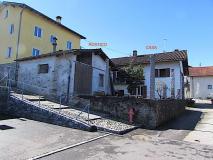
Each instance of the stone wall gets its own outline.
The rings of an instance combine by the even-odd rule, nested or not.
[[[4,88],[0,87],[0,112],[1,114],[6,107],[7,106],[8,92],[7,88]]]
[[[10,74],[10,79],[15,80],[15,70],[16,64],[14,63],[9,63],[7,64],[0,64],[0,78],[1,80],[4,76],[8,75],[8,71]]]
[[[153,129],[166,122],[178,116],[185,111],[185,101],[181,100],[156,100],[142,99],[138,99],[134,97],[92,97],[91,100],[91,110],[95,110],[101,112],[106,113],[112,116],[113,117],[128,121],[128,110],[133,107],[135,111],[134,122],[137,124],[144,126],[144,127]]]
[[[89,131],[93,131],[97,129],[93,126],[89,125],[86,123],[66,116],[52,109],[39,106],[36,104],[26,100],[22,100],[19,98],[12,96],[11,95],[6,108],[4,108],[3,113],[9,115],[17,117],[22,117],[38,121],[49,123],[53,124],[67,127],[80,129]]]

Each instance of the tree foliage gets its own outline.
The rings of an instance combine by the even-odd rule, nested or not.
[[[131,77],[133,81],[142,81],[144,78],[143,66],[142,65],[138,65],[132,66],[134,65],[130,65],[128,66],[127,66],[123,68],[127,74]]]

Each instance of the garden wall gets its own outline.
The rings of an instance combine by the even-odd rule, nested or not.
[[[92,97],[91,100],[91,109],[94,110],[101,112],[106,113],[116,118],[128,121],[128,111],[130,108],[134,108],[135,112],[134,119],[134,123],[141,125],[147,128],[153,129],[166,122],[178,116],[185,111],[185,101],[183,100],[167,99],[169,100],[159,100],[141,99],[133,97]]]

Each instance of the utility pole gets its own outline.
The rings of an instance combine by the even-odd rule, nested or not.
[[[166,52],[167,43],[167,39],[163,39],[163,48],[164,48],[163,52]]]

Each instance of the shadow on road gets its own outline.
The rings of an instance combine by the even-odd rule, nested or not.
[[[0,120],[4,120],[11,119],[17,118],[9,115],[4,114],[0,114]]]
[[[184,113],[180,116],[175,119],[172,120],[157,128],[156,130],[162,131],[170,129],[179,130],[194,130],[194,129],[199,121],[200,121],[202,113],[203,112],[197,111],[186,109],[185,113]]]
[[[194,108],[205,109],[212,109],[213,111],[213,104],[197,103],[196,103],[194,107]]]

